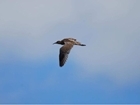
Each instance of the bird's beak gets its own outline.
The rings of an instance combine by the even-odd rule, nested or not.
[[[55,43],[57,42],[53,43],[53,44],[57,44]]]

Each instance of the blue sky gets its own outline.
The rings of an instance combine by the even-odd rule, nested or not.
[[[140,48],[140,15],[139,10],[140,0],[11,0],[1,0],[0,3],[0,73],[0,103],[38,103],[36,104],[43,103],[92,103],[140,103]],[[59,65],[58,58],[60,45],[51,45],[56,41],[68,37],[72,37],[88,46],[84,47],[74,46],[64,67],[60,68]]]

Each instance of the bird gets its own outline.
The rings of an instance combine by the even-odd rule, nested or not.
[[[64,66],[65,63],[68,57],[68,53],[69,54],[71,50],[74,45],[85,46],[87,45],[83,44],[82,44],[75,39],[73,38],[65,38],[60,41],[56,41],[55,43],[52,44],[57,44],[64,45],[60,48],[59,53],[59,65],[60,67]]]

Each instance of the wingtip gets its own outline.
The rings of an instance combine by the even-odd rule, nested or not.
[[[60,62],[59,65],[61,67],[63,67],[65,65]]]
[[[63,67],[63,65],[58,65],[61,67]]]

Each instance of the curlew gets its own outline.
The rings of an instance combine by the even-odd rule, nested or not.
[[[57,44],[64,45],[60,48],[59,59],[59,66],[62,67],[65,63],[68,57],[68,55],[70,52],[70,51],[74,45],[85,46],[87,45],[83,44],[79,43],[81,42],[76,41],[76,39],[72,38],[66,38],[60,41],[58,41],[52,44]]]

